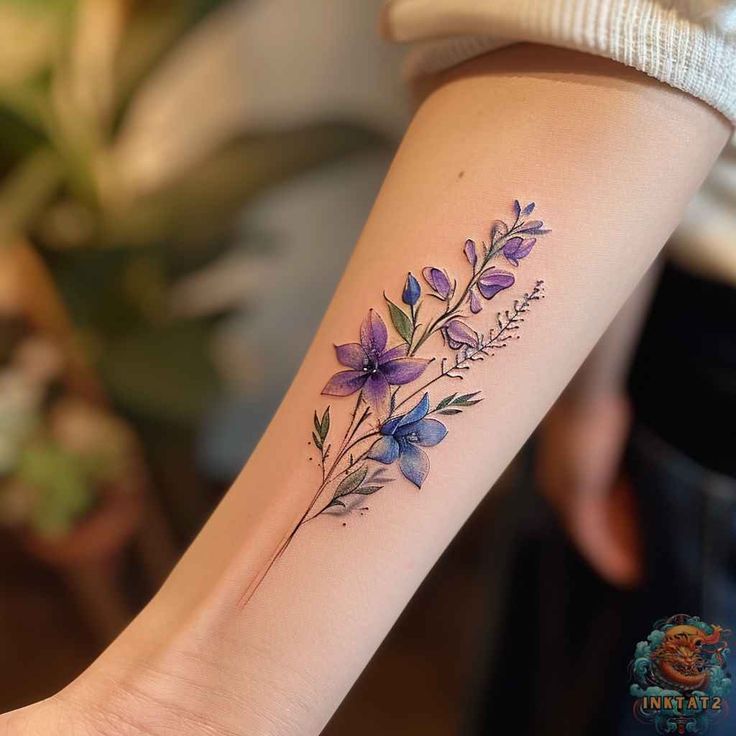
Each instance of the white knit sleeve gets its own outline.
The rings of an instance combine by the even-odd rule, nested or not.
[[[435,72],[491,50],[519,41],[538,42],[584,51],[621,62],[699,98],[716,108],[736,125],[736,0],[389,0],[384,9],[383,26],[387,35],[394,40],[415,43],[407,63],[410,76]]]

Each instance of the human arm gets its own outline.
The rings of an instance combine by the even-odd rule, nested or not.
[[[32,734],[39,719],[79,721],[89,734],[241,734],[256,735],[315,734],[320,731],[433,563],[533,430],[617,312],[676,225],[683,209],[730,134],[726,120],[703,103],[608,60],[540,46],[519,45],[484,56],[443,76],[419,108],[388,175],[334,299],[299,372],[264,437],[229,493],[155,599],[100,659],[70,687],[44,705],[0,721],[0,735]],[[314,410],[330,405],[335,419],[352,408],[352,399],[321,395],[327,380],[339,369],[332,344],[351,342],[371,307],[386,317],[383,291],[397,303],[407,274],[435,264],[459,276],[470,267],[462,252],[465,239],[488,240],[491,221],[508,216],[512,200],[536,201],[535,213],[551,230],[518,266],[498,265],[516,276],[516,284],[488,302],[478,316],[490,319],[543,278],[546,298],[534,304],[512,345],[473,367],[462,389],[482,391],[485,401],[445,420],[450,433],[429,451],[432,468],[420,491],[400,477],[369,499],[370,512],[346,517],[323,515],[301,528],[283,555],[269,568],[274,553],[310,504],[320,470],[307,460],[314,448],[307,445]],[[432,403],[457,389],[451,381],[446,390],[431,390]],[[268,572],[244,606],[244,595],[267,568]],[[444,355],[438,334],[425,344]]]

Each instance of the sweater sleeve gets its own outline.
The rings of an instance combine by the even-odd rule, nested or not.
[[[410,77],[439,71],[486,52],[517,42],[533,42],[559,46],[603,56],[635,68],[661,81],[695,96],[717,109],[732,122],[736,124],[736,0],[512,0],[389,0],[385,6],[382,23],[385,35],[395,41],[413,43],[406,68]]]

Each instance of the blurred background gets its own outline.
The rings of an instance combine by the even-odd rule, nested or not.
[[[402,52],[377,39],[378,0],[311,0],[308,14],[297,0],[0,0],[0,712],[54,693],[83,669],[149,599],[218,501],[257,441],[297,367],[355,242],[410,113],[401,71]],[[647,635],[653,588],[647,586],[640,530],[663,511],[652,501],[650,517],[637,510],[636,483],[622,480],[621,459],[643,445],[622,385],[652,296],[662,313],[663,283],[678,295],[689,270],[674,260],[654,271],[619,322],[550,417],[433,572],[328,728],[327,734],[487,734],[513,722],[516,734],[614,734],[627,689],[626,667],[636,641]],[[731,469],[718,468],[720,509],[720,518],[733,519]],[[708,324],[721,314],[728,334],[735,310],[731,290],[725,286]],[[651,376],[661,375],[639,345],[638,386],[647,395]],[[672,605],[702,605],[701,588],[684,582]],[[736,562],[728,534],[714,567]],[[733,397],[733,353],[727,351],[725,382]],[[671,564],[668,542],[657,541],[659,565]],[[716,240],[733,231],[726,214],[713,235]],[[662,605],[655,618],[680,612]],[[697,222],[707,197],[692,210]],[[670,535],[700,534],[680,527]],[[709,568],[698,558],[701,581]]]

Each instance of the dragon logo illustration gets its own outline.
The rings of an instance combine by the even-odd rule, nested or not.
[[[632,679],[630,694],[635,697],[634,714],[639,721],[651,723],[658,734],[701,734],[707,731],[711,723],[727,714],[726,696],[732,684],[726,669],[726,659],[729,652],[727,638],[730,632],[717,625],[708,624],[696,617],[679,614],[657,622],[646,640],[638,642],[630,668]]]

